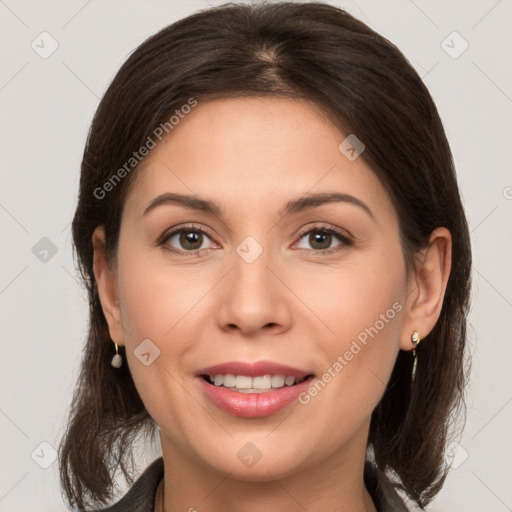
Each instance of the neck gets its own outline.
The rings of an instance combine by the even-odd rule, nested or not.
[[[157,494],[156,512],[171,512],[175,510],[222,512],[226,510],[237,510],[237,512],[296,512],[318,512],[328,510],[335,510],[339,512],[376,512],[375,506],[364,484],[363,473],[366,448],[366,435],[361,436],[346,447],[342,447],[339,451],[299,472],[273,478],[270,467],[264,480],[252,481],[235,478],[232,472],[222,473],[186,454],[172,441],[161,434],[162,448],[165,468],[164,477],[158,491],[161,495],[160,502]]]

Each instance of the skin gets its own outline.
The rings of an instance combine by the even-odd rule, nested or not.
[[[408,275],[399,238],[397,214],[381,183],[361,157],[350,162],[337,148],[345,138],[318,109],[306,102],[280,98],[217,99],[199,104],[142,163],[124,205],[116,263],[111,269],[106,262],[103,227],[93,232],[95,278],[113,342],[126,346],[127,361],[143,403],[160,428],[165,471],[163,483],[165,510],[251,511],[376,511],[363,482],[363,467],[371,415],[380,400],[400,349],[412,350],[411,333],[416,330],[422,339],[431,331],[439,316],[450,269],[451,237],[444,227],[433,231],[428,248],[419,253],[414,267]],[[195,376],[199,368],[227,361],[272,360],[322,375],[366,328],[373,325],[397,302],[402,308],[307,405],[297,403],[264,418],[240,418],[219,410],[203,393]],[[362,200],[372,212],[373,218],[362,208],[346,202],[331,203],[283,217],[277,213],[287,201],[310,192],[342,192]],[[151,201],[164,192],[191,194],[216,201],[225,212],[224,218],[169,203],[142,214]],[[189,223],[206,231],[198,254],[176,254],[165,249],[192,250],[175,235],[159,246],[159,237]],[[147,337],[160,349],[160,356],[149,366],[142,365],[133,352]],[[354,238],[350,246],[332,236],[315,243],[315,232],[300,236],[300,231],[331,226]],[[254,262],[248,264],[235,250],[248,235],[254,238],[264,250]],[[254,466],[246,467],[236,455],[247,442],[254,444],[263,456]],[[340,250],[320,255],[323,248]]]

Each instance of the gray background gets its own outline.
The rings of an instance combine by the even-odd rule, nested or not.
[[[0,73],[1,145],[0,223],[2,236],[0,287],[1,326],[0,391],[0,512],[64,511],[53,454],[63,431],[66,413],[77,374],[86,329],[87,311],[84,292],[76,277],[71,249],[70,225],[75,205],[81,156],[92,114],[115,72],[135,46],[162,27],[194,11],[208,7],[207,1],[46,1],[0,0],[2,65]],[[511,384],[512,236],[512,181],[511,170],[512,117],[511,0],[451,1],[404,0],[384,1],[334,1],[396,44],[420,73],[436,102],[451,143],[472,233],[474,294],[470,323],[470,341],[473,359],[466,428],[451,452],[452,471],[442,491],[428,511],[512,511],[511,458],[512,388]],[[159,452],[159,446],[139,453],[140,472]],[[44,58],[56,40],[57,50]],[[460,56],[466,40],[469,46]],[[45,30],[52,36],[40,36]]]

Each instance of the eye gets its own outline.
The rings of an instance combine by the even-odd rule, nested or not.
[[[159,244],[169,251],[180,254],[197,254],[202,250],[210,248],[207,243],[207,239],[212,239],[203,229],[192,225],[181,227],[163,235]],[[304,231],[299,235],[301,241],[305,239],[311,244],[312,249],[301,247],[298,248],[306,250],[319,254],[324,254],[333,253],[353,244],[353,240],[346,234],[330,226],[317,226]],[[333,238],[338,240],[341,243],[331,248]]]
[[[164,246],[168,251],[184,254],[195,254],[202,250],[209,248],[203,244],[206,242],[205,238],[210,239],[210,238],[205,231],[194,226],[184,226],[164,235],[158,244]],[[178,249],[175,248],[177,244]],[[181,247],[184,250],[180,250]]]
[[[343,247],[352,245],[353,241],[351,238],[342,232],[332,227],[316,226],[300,234],[300,240],[306,239],[306,241],[310,243],[313,248],[309,249],[305,248],[305,250],[309,250],[317,253],[324,254],[333,253],[343,249]],[[333,238],[338,239],[341,243],[333,248],[330,248]],[[298,248],[304,249],[302,246]]]

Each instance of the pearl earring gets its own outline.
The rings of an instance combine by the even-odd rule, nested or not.
[[[118,346],[119,345],[115,344],[116,353],[113,357],[111,363],[112,367],[116,368],[120,368],[122,365],[122,361],[123,363],[122,357],[118,352]]]
[[[412,378],[413,382],[415,377],[417,364],[417,359],[416,348],[418,344],[419,344],[421,340],[417,331],[414,331],[411,337],[412,343],[414,344],[413,353],[413,361]]]

